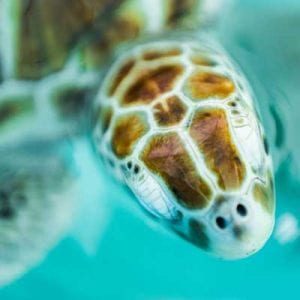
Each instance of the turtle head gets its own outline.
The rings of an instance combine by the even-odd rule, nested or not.
[[[201,247],[202,246],[214,255],[226,259],[238,259],[246,257],[256,252],[263,247],[272,232],[274,216],[274,211],[273,207],[274,199],[271,189],[272,188],[256,182],[249,194],[245,195],[231,194],[225,194],[218,197],[205,216],[201,218],[201,223],[197,222],[197,218],[193,218],[189,223],[190,232],[192,240]]]

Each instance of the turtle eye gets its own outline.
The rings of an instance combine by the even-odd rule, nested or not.
[[[243,217],[247,216],[248,212],[246,207],[242,204],[238,204],[236,208],[236,210],[239,215]]]
[[[224,229],[227,227],[228,223],[224,217],[218,216],[216,219],[216,225],[219,227],[217,228]]]

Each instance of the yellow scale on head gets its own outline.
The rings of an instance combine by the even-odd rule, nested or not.
[[[273,228],[274,212],[274,202],[271,161],[264,147],[262,128],[254,109],[253,96],[245,79],[220,47],[206,36],[200,36],[196,42],[189,39],[162,40],[154,42],[148,42],[128,50],[115,61],[105,78],[97,99],[95,109],[98,113],[94,133],[97,151],[114,167],[119,176],[132,190],[141,204],[153,214],[168,222],[171,228],[198,246],[220,257],[232,259],[248,256],[261,248],[268,238]]]

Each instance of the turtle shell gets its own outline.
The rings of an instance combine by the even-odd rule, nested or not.
[[[204,211],[212,205],[218,194],[241,191],[248,192],[249,186],[258,179],[269,184],[270,164],[264,147],[261,127],[253,107],[251,91],[238,69],[217,46],[207,39],[198,37],[200,43],[189,40],[149,42],[133,48],[117,59],[106,76],[97,99],[95,125],[95,139],[97,151],[106,158],[108,165],[113,166],[117,174],[126,181],[128,176],[136,176],[142,185],[149,174],[169,193],[178,209],[200,210]],[[264,197],[261,193],[261,203],[269,212],[273,212],[272,197]]]

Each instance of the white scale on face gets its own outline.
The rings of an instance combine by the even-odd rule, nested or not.
[[[150,42],[132,48],[119,57],[109,70],[97,97],[95,108],[97,121],[94,132],[96,149],[113,168],[119,179],[126,182],[142,205],[154,215],[169,221],[173,228],[201,247],[221,257],[232,258],[244,257],[262,247],[272,231],[274,215],[274,197],[272,191],[272,169],[270,159],[266,152],[262,129],[255,111],[252,92],[243,75],[221,48],[207,37],[197,37],[197,42],[185,39]]]

